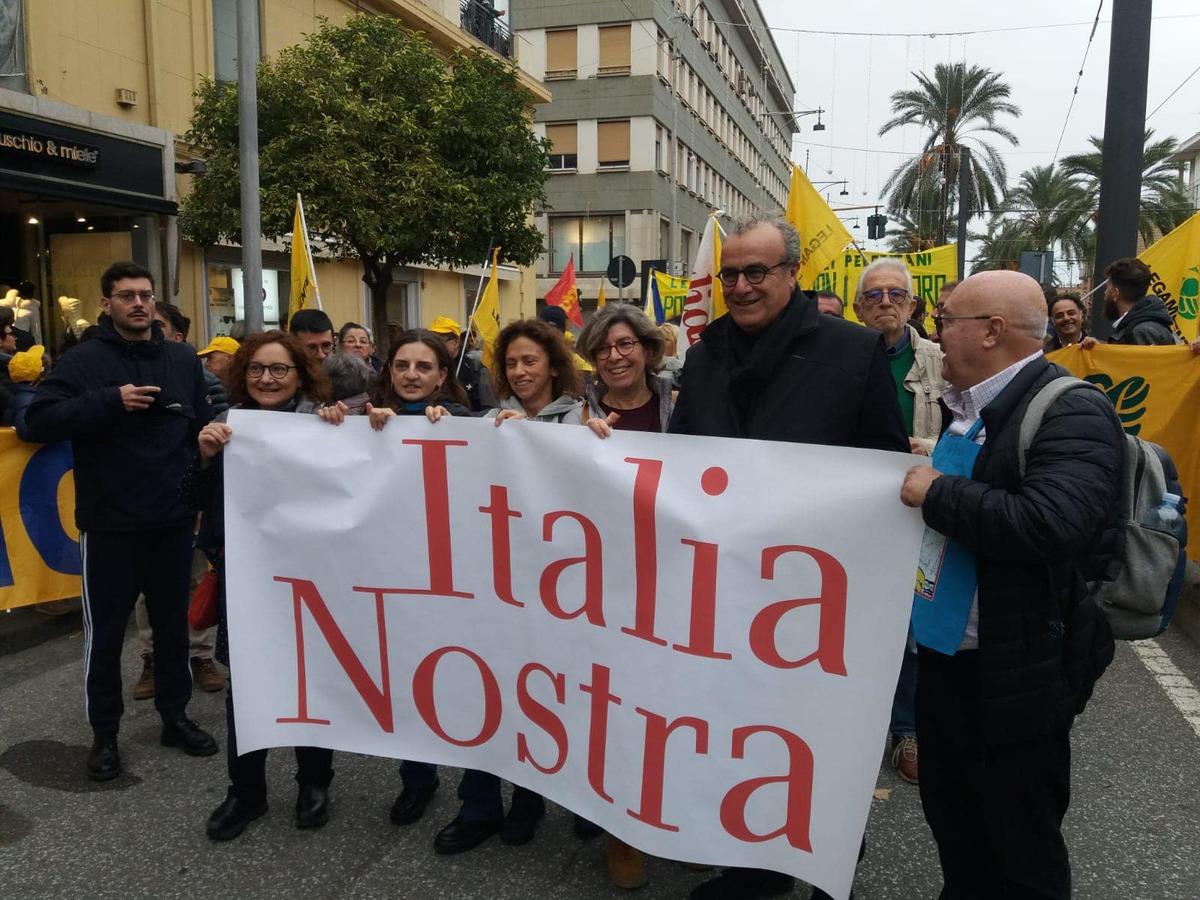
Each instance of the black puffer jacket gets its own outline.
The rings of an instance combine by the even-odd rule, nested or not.
[[[924,520],[932,528],[961,542],[977,556],[981,715],[984,741],[992,743],[1026,740],[1067,726],[1091,687],[1083,673],[1088,651],[1113,639],[1099,607],[1088,599],[1081,569],[1096,548],[1110,539],[1114,525],[1124,437],[1113,408],[1100,391],[1071,391],[1052,404],[1026,458],[1026,476],[1020,478],[1017,453],[1020,423],[1034,393],[1067,371],[1040,358],[1028,364],[982,413],[986,437],[970,477],[943,475],[933,481],[922,508]]]
[[[880,333],[831,316],[820,315],[815,302],[795,288],[787,306],[748,351],[730,315],[723,316],[705,327],[700,342],[687,351],[680,392],[670,423],[671,433],[797,442],[909,452],[909,444]]]
[[[1180,343],[1172,328],[1172,319],[1170,313],[1162,300],[1155,295],[1148,295],[1136,301],[1121,320],[1119,327],[1114,328],[1108,343],[1131,345],[1172,345]]]
[[[116,331],[109,316],[102,313],[96,337],[71,349],[39,386],[26,414],[28,440],[40,443],[71,439],[74,456],[76,492],[76,524],[81,531],[137,531],[192,522],[191,516],[184,506],[177,490],[195,451],[197,433],[210,417],[200,359],[189,345],[164,340],[160,325],[155,321],[150,341],[126,341]],[[119,388],[126,384],[159,386],[161,390],[148,410],[126,411]]]

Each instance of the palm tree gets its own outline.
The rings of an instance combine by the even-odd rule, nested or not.
[[[989,223],[987,233],[983,235],[975,234],[970,237],[978,243],[976,257],[972,260],[971,273],[997,269],[1018,270],[1021,252],[1036,249],[1032,239],[1021,223],[997,214]]]
[[[1035,166],[1021,174],[1017,186],[1011,189],[1002,207],[1004,217],[1027,235],[1035,250],[1055,250],[1059,257],[1082,265],[1090,240],[1090,224],[1093,209],[1088,191],[1077,177],[1062,168],[1051,165]]]
[[[1002,115],[1020,115],[1020,109],[1009,100],[1010,88],[997,74],[986,68],[960,63],[936,64],[932,79],[923,73],[914,73],[920,87],[896,92],[890,97],[894,117],[880,128],[880,136],[908,124],[918,124],[928,131],[922,153],[897,167],[884,186],[891,207],[912,217],[922,198],[936,195],[939,220],[937,241],[945,244],[952,207],[956,206],[960,148],[967,145],[971,150],[969,210],[975,215],[998,206],[1007,184],[1006,167],[1000,154],[980,136],[995,135],[1015,146],[1020,142],[1013,132],[996,120]]]
[[[1142,189],[1138,231],[1146,245],[1152,244],[1158,237],[1167,233],[1187,219],[1193,212],[1188,195],[1177,167],[1168,161],[1178,150],[1178,141],[1173,136],[1153,141],[1154,130],[1147,128],[1145,132],[1142,168]],[[1094,210],[1098,210],[1102,163],[1103,139],[1092,135],[1089,139],[1092,151],[1066,156],[1061,164],[1065,171],[1081,178]]]

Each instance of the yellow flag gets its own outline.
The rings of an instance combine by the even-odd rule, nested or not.
[[[785,218],[799,231],[801,242],[801,265],[796,278],[801,287],[807,289],[811,287],[819,272],[832,262],[842,249],[851,244],[853,239],[843,224],[798,166],[793,165]]]
[[[686,300],[690,290],[691,279],[675,277],[655,271],[652,287],[656,295],[647,312],[658,323],[681,317]]]
[[[602,279],[600,284],[599,293],[597,301],[597,309],[601,309],[606,306],[605,287],[604,279]]]
[[[1193,342],[1198,336],[1197,314],[1200,307],[1200,212],[1196,214],[1145,250],[1139,258],[1151,268],[1153,276],[1149,290],[1164,301],[1173,318],[1173,329],[1187,342]]]
[[[833,292],[845,301],[845,318],[858,322],[852,306],[862,272],[869,263],[886,256],[902,260],[912,276],[915,294],[924,298],[930,308],[936,303],[945,282],[959,278],[957,262],[957,244],[948,244],[917,253],[899,254],[873,252],[859,253],[857,249],[850,248],[836,256],[832,263],[818,274],[811,285],[814,290]]]
[[[1085,351],[1077,345],[1049,354],[1047,358],[1065,367],[1074,375],[1100,386],[1112,402],[1126,431],[1163,446],[1177,466],[1184,495],[1190,498],[1200,497],[1200,417],[1195,413],[1200,407],[1200,362],[1187,346],[1154,347],[1099,344]],[[1190,535],[1200,534],[1200,503],[1188,503],[1187,517]],[[1187,551],[1190,559],[1200,560],[1200,541],[1192,540]]]
[[[490,278],[483,291],[472,321],[480,336],[482,344],[482,361],[486,367],[491,368],[494,357],[495,345],[500,329],[500,313],[498,287],[497,260],[500,249],[498,246],[493,252]]]
[[[301,198],[297,193],[292,234],[291,263],[291,285],[288,314],[289,318],[298,310],[314,306],[321,308],[320,296],[308,241]]]
[[[714,277],[713,281],[711,298],[714,320],[726,314],[728,310],[723,295],[723,286],[719,280]],[[713,237],[712,272],[719,272],[720,268],[721,249],[722,243],[720,227],[715,227],[714,220]],[[711,217],[715,220],[715,216]]]

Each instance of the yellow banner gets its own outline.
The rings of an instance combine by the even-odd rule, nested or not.
[[[1151,268],[1153,275],[1150,291],[1162,299],[1173,317],[1174,329],[1187,342],[1193,342],[1198,336],[1198,312],[1200,308],[1200,212],[1196,214],[1147,249],[1138,257]]]
[[[661,304],[663,315],[662,321],[668,321],[681,317],[688,293],[690,289],[690,279],[684,278],[677,278],[654,270],[654,284],[657,290],[658,300]],[[648,314],[655,319],[656,310],[650,309]]]
[[[832,264],[819,273],[812,285],[813,290],[833,292],[844,300],[846,319],[858,321],[852,309],[861,271],[871,262],[882,257],[893,257],[904,261],[913,278],[915,294],[925,298],[929,310],[935,303],[945,282],[959,279],[957,264],[957,244],[948,244],[917,253],[901,254],[877,252],[866,252],[865,257],[853,248],[839,254]]]
[[[1112,402],[1127,432],[1160,445],[1170,454],[1177,467],[1184,494],[1189,500],[1187,512],[1190,539],[1188,553],[1189,559],[1200,560],[1200,414],[1200,362],[1188,347],[1154,347],[1099,344],[1085,351],[1077,345],[1049,354],[1047,358],[1065,367],[1073,374],[1101,387]]]
[[[74,520],[75,497],[71,449],[67,442],[43,445],[23,443],[12,428],[0,428],[0,610],[81,595],[81,562]]]
[[[301,198],[297,195],[293,226],[290,269],[291,279],[288,318],[299,310],[315,306],[320,309],[321,303],[311,260]]]
[[[490,369],[493,362],[496,342],[500,329],[500,315],[497,266],[498,254],[501,248],[496,246],[492,255],[490,276],[472,320],[480,336],[483,364]]]
[[[796,278],[801,287],[807,289],[822,270],[839,256],[841,250],[852,243],[853,238],[838,217],[809,181],[801,168],[793,164],[785,217],[799,231],[801,242],[801,265]]]

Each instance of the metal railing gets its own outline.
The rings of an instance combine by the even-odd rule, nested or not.
[[[461,0],[461,28],[476,38],[500,55],[509,59],[512,55],[512,36],[509,27],[499,20],[498,15],[491,2],[476,0]]]

